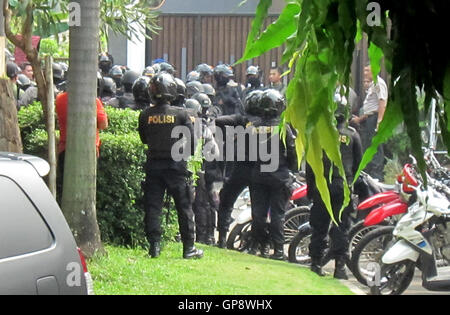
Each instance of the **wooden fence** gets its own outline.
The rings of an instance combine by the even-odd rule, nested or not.
[[[158,19],[161,29],[157,35],[151,33],[152,39],[146,42],[146,65],[150,64],[153,59],[164,58],[176,67],[178,75],[182,79],[200,63],[206,63],[214,66],[221,63],[232,64],[242,57],[253,18],[253,16],[239,15],[188,15],[164,14]],[[238,82],[245,82],[245,70],[250,65],[259,65],[262,71],[263,83],[267,86],[270,67],[279,65],[285,47],[281,47],[272,50],[259,57],[236,66],[235,71],[235,77]],[[364,99],[363,80],[363,67],[368,61],[366,38],[356,46],[353,59],[351,84],[360,98],[359,103]],[[265,22],[265,27],[276,20],[278,16],[269,16]],[[381,75],[385,80],[387,75],[383,67]],[[284,81],[289,81],[289,75]]]
[[[163,58],[175,66],[178,72],[178,77],[183,78],[200,63],[206,63],[214,66],[221,63],[233,64],[242,57],[253,17],[249,16],[234,16],[212,15],[199,16],[191,15],[161,15],[159,23],[161,29],[158,35],[151,34],[152,40],[147,40],[147,49],[146,64],[157,58]],[[259,65],[263,73],[264,83],[267,83],[270,66],[278,66],[283,52],[282,48],[278,48],[250,61],[236,66],[235,75],[237,81],[245,82],[245,70],[250,64]],[[276,20],[276,16],[267,17],[266,26]]]

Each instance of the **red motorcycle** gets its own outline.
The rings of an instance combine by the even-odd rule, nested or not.
[[[362,284],[367,285],[367,279],[370,279],[374,271],[370,267],[373,262],[378,261],[381,257],[383,250],[392,239],[392,232],[396,224],[403,214],[407,213],[409,205],[413,202],[414,198],[407,201],[402,198],[403,193],[409,194],[415,191],[409,186],[416,186],[417,182],[412,174],[412,165],[406,164],[403,169],[401,175],[397,176],[396,189],[393,191],[388,191],[380,193],[368,198],[358,205],[358,210],[362,211],[368,209],[375,207],[366,217],[364,220],[358,223],[361,228],[366,230],[352,250],[352,255],[348,265],[356,279]]]
[[[288,251],[288,258],[290,262],[302,264],[307,264],[310,262],[309,251],[309,247],[312,229],[308,221],[297,227],[296,233],[290,243]],[[363,171],[361,175],[369,190],[369,194],[376,194],[366,200],[372,200],[368,202],[363,210],[369,209],[386,202],[382,196],[385,194],[391,195],[385,190],[390,189],[394,189],[395,186],[381,183]],[[371,223],[377,225],[364,225],[364,221],[358,221],[359,215],[352,215],[351,218],[354,222],[349,232],[349,250],[348,255],[350,258],[354,247],[364,235],[381,224],[387,224],[382,221],[375,223]],[[327,251],[325,251],[322,261],[322,265],[326,264],[332,259]]]

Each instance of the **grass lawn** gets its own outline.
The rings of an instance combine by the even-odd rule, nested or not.
[[[96,257],[87,263],[94,282],[95,293],[102,295],[139,294],[154,295],[324,295],[348,295],[353,294],[349,289],[330,276],[321,278],[307,269],[291,263],[276,261],[233,251],[208,246],[196,245],[205,250],[205,256],[199,260],[186,260],[182,258],[182,243],[168,243],[163,250],[160,257],[156,259],[149,259],[146,251],[141,249],[129,249],[106,246],[108,256]]]

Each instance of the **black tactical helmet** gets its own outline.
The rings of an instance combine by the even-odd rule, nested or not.
[[[156,75],[157,74],[160,72],[160,63],[155,63],[157,64],[154,64],[151,66],[154,70]]]
[[[161,62],[163,63],[159,63],[159,72],[166,72],[172,75],[176,74],[175,73],[175,70],[173,66],[170,64],[166,62]]]
[[[202,107],[199,102],[195,99],[187,99],[185,103],[186,108],[192,112],[198,115],[201,115],[202,113]]]
[[[233,71],[231,67],[229,65],[221,64],[222,65],[217,65],[214,69],[214,78],[217,83],[218,86],[225,86],[230,80],[233,76]]]
[[[116,93],[117,89],[115,81],[112,78],[108,77],[104,77],[103,80],[103,86],[102,97],[105,96],[114,96]]]
[[[252,66],[254,65],[250,66],[249,66],[246,71],[246,75],[254,75],[258,77],[260,76],[260,70],[258,66]]]
[[[201,80],[200,79],[200,73],[194,70],[195,71],[192,71],[188,73],[186,78],[186,82],[197,81]]]
[[[112,61],[109,54],[107,53],[100,53],[98,59],[99,63],[103,62],[107,62],[112,63]]]
[[[212,75],[213,73],[213,68],[209,65],[205,63],[201,63],[203,64],[199,64],[196,68],[195,71],[199,72],[201,74],[203,73],[207,75]]]
[[[215,67],[213,71],[214,75],[214,77],[219,76],[223,76],[227,78],[231,78],[233,75],[233,71],[231,67],[231,66],[224,64],[220,64]]]
[[[185,83],[182,80],[178,78],[174,78],[177,85],[177,97],[184,97],[185,99],[187,90]]]
[[[150,78],[154,76],[156,72],[155,71],[154,67],[150,66],[146,67],[143,71],[142,75],[145,76],[149,77]]]
[[[103,73],[109,73],[110,70],[113,64],[113,60],[112,56],[107,53],[101,53],[98,58],[99,66]]]
[[[114,81],[116,85],[116,88],[121,88],[122,86],[122,82],[123,74],[122,67],[119,65],[114,65],[111,69],[109,73],[109,75]]]
[[[337,102],[337,107],[334,115],[338,123],[339,124],[340,124],[345,121],[346,117],[350,116],[349,115],[348,110],[349,112],[349,109],[347,105],[340,102],[338,104]]]
[[[130,70],[126,72],[125,73],[122,78],[122,83],[125,89],[125,92],[131,93],[132,91],[132,87],[134,83],[139,77],[139,73]]]
[[[177,94],[175,100],[174,99],[171,103],[173,106],[184,107],[184,101],[186,97],[186,86],[184,82],[180,79],[179,78],[175,78],[175,81],[177,85]]]
[[[199,79],[203,84],[207,77],[211,77],[213,74],[213,67],[205,63],[202,63],[197,66],[195,70],[200,73],[200,77]]]
[[[134,83],[132,87],[133,97],[134,95],[135,102],[140,103],[150,103],[151,101],[149,91],[150,78],[146,76],[140,76]]]
[[[12,62],[8,62],[7,65],[7,76],[11,79],[17,76],[21,71],[21,70],[16,64]]]
[[[187,83],[186,82],[187,96],[188,98],[197,93],[203,93],[204,91],[202,83],[198,81],[191,81]]]
[[[171,102],[176,98],[177,92],[177,84],[173,76],[166,72],[160,72],[153,77],[150,82],[150,88],[149,86],[150,94],[151,98],[157,103]]]
[[[272,89],[266,89],[261,96],[260,106],[260,110],[262,114],[262,116],[267,117],[275,117],[281,114],[281,113],[285,108],[285,101],[284,97],[278,90]]]
[[[109,75],[112,77],[118,77],[122,78],[123,77],[123,73],[122,69],[120,65],[114,65],[109,72]]]
[[[248,114],[256,116],[260,116],[261,114],[261,107],[260,109],[261,98],[264,92],[261,90],[252,90],[247,96],[244,101],[245,111]]]
[[[197,100],[203,108],[209,108],[212,104],[210,99],[207,94],[203,93],[196,93],[190,98]]]
[[[25,91],[26,89],[32,85],[32,83],[30,79],[25,75],[21,73],[22,74],[18,74],[17,84],[21,89]]]
[[[63,80],[64,74],[64,72],[62,67],[59,63],[55,63],[55,61],[52,65],[53,74],[53,78],[56,82],[57,81]]]
[[[216,92],[214,88],[211,84],[207,83],[202,84],[203,86],[204,93],[208,95],[210,98],[215,96],[216,94]]]

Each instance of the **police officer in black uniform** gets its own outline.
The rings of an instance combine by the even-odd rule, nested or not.
[[[114,63],[114,61],[113,56],[106,52],[102,53],[98,56],[98,63],[99,69],[100,69],[103,76],[108,76],[111,69]]]
[[[135,106],[131,108],[134,110],[142,110],[150,106],[151,100],[150,96],[149,89],[150,78],[146,76],[140,76],[133,84],[132,89],[135,105]]]
[[[335,260],[335,268],[334,277],[340,279],[347,279],[345,268],[349,243],[348,236],[348,230],[350,225],[349,216],[352,210],[352,202],[346,207],[339,223],[339,212],[343,204],[344,198],[344,186],[346,184],[340,175],[338,170],[334,165],[331,182],[328,186],[332,203],[333,215],[339,224],[332,223],[331,229],[329,229],[331,219],[329,214],[317,188],[315,182],[315,177],[309,164],[307,164],[306,171],[306,177],[308,188],[308,197],[314,202],[310,212],[310,222],[312,230],[311,242],[309,246],[309,254],[312,261],[311,266],[311,270],[321,276],[326,275],[323,271],[321,262],[324,250],[327,246],[326,238],[329,232],[330,242],[330,251],[332,256]],[[337,122],[337,126],[340,136],[340,150],[346,177],[348,183],[352,183],[362,157],[362,152],[361,141],[358,133],[352,128],[346,126],[345,117],[346,105],[339,104],[335,114]],[[324,157],[324,175],[328,180],[331,163],[328,158]]]
[[[250,93],[252,91],[258,89],[264,89],[264,87],[261,82],[261,72],[258,66],[252,66],[254,65],[247,67],[246,74],[246,79],[247,77],[246,85],[245,89],[243,93],[244,97]]]
[[[248,147],[245,150],[245,157],[244,161],[237,161],[237,149],[235,146],[235,154],[234,161],[230,161],[234,164],[230,176],[225,178],[223,187],[219,193],[220,201],[218,211],[218,218],[217,229],[219,233],[218,247],[222,248],[226,247],[227,232],[231,223],[231,215],[234,204],[239,195],[250,183],[253,166],[255,162],[249,160]],[[260,120],[256,113],[262,91],[257,90],[249,94],[245,100],[246,108],[246,115],[237,114],[218,117],[215,122],[217,127],[232,126],[250,126]],[[246,142],[248,145],[248,136]],[[238,148],[242,150],[244,148]]]
[[[295,139],[289,125],[285,125],[286,133],[285,141],[283,142],[277,129],[280,124],[279,108],[284,108],[285,100],[281,93],[274,89],[268,89],[262,93],[259,106],[258,115],[262,118],[253,127],[256,134],[258,147],[256,153],[267,152],[270,159],[257,154],[257,159],[252,171],[250,191],[252,210],[252,232],[253,238],[259,246],[263,257],[268,255],[269,244],[270,240],[274,246],[274,253],[270,258],[278,260],[284,260],[284,220],[285,212],[291,193],[291,183],[290,170],[294,171],[298,170],[298,165],[295,147]],[[266,221],[270,210],[270,222],[268,226],[268,234]],[[261,145],[266,148],[261,150]]]
[[[133,85],[138,78],[140,77],[138,73],[134,71],[128,70],[123,76],[122,78],[123,94],[109,101],[110,106],[122,109],[130,108],[131,109],[136,109],[136,103],[133,94]]]
[[[175,78],[175,81],[177,85],[177,93],[176,97],[171,103],[171,105],[184,108],[185,106],[185,101],[187,93],[187,89],[185,84],[181,79],[177,78]]]
[[[232,87],[228,85],[228,84],[233,76],[233,71],[231,67],[222,63],[221,65],[217,65],[214,69],[214,78],[216,82],[216,101],[217,105],[221,108],[223,115],[244,114],[244,110],[238,89],[238,87]]]
[[[213,69],[213,67],[207,64],[203,63],[197,66],[195,70],[196,71],[200,74],[199,79],[200,82],[203,83],[212,83]]]
[[[177,211],[181,237],[183,244],[183,258],[187,259],[194,258],[199,258],[203,257],[203,251],[194,246],[195,233],[194,216],[192,209],[192,199],[188,173],[185,159],[175,162],[171,152],[174,145],[181,140],[182,136],[178,139],[171,137],[172,131],[176,126],[185,126],[190,133],[187,145],[191,146],[191,153],[193,153],[194,134],[192,123],[185,109],[168,105],[175,98],[177,85],[172,75],[168,73],[160,72],[152,78],[150,84],[150,94],[155,106],[149,107],[142,111],[139,117],[139,132],[142,142],[148,145],[147,160],[145,167],[146,177],[144,193],[145,205],[145,222],[146,232],[150,245],[149,255],[153,258],[160,256],[161,224],[160,218],[162,210],[164,194],[166,190],[173,197]]]

